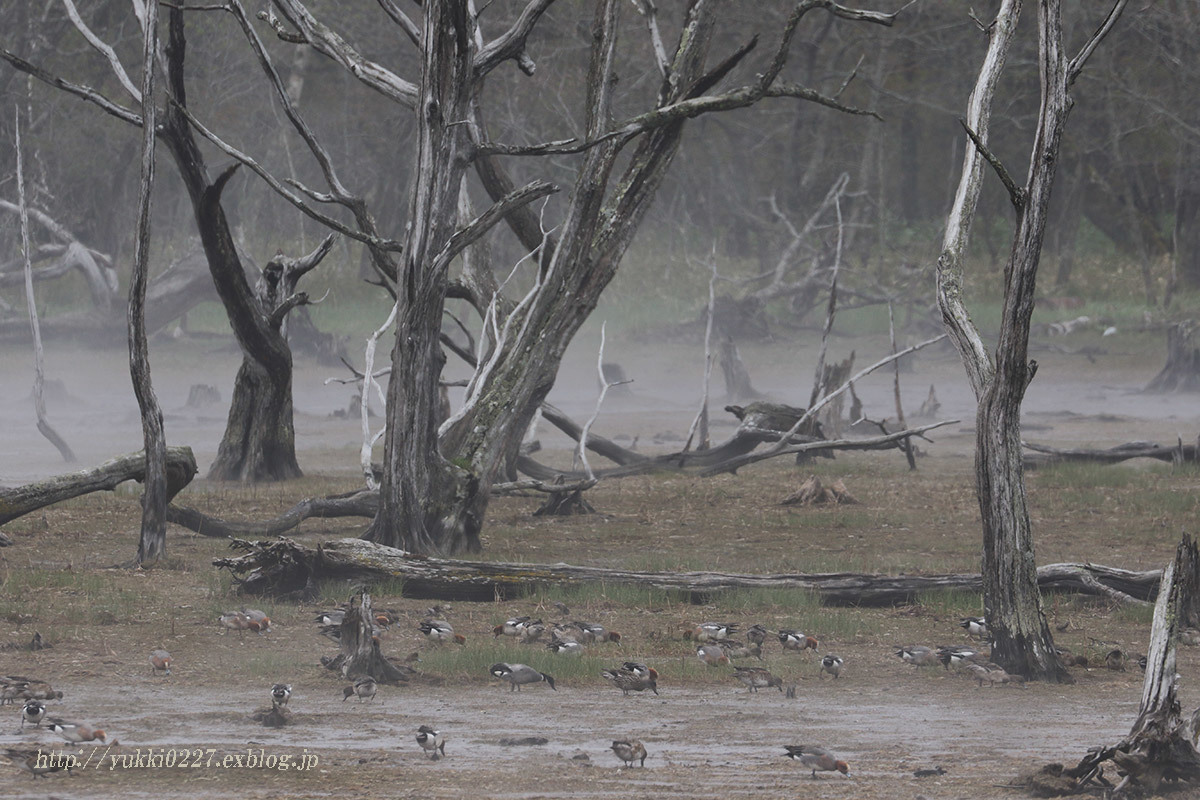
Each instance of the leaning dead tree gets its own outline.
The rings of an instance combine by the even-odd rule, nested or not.
[[[97,491],[111,491],[122,483],[131,480],[144,482],[146,458],[142,451],[117,457],[94,468],[66,474],[14,488],[0,490],[0,526],[35,511],[63,501]],[[190,447],[168,447],[166,453],[166,494],[168,502],[191,482],[197,471],[196,461]]]
[[[987,145],[992,99],[1016,30],[1021,0],[1005,0],[988,29],[989,46],[969,102],[964,126],[973,146],[966,153],[956,197],[950,211],[937,268],[937,298],[946,330],[960,355],[977,400],[975,474],[983,525],[984,606],[994,640],[993,659],[1011,673],[1058,682],[1071,679],[1057,657],[1038,593],[1032,534],[1024,482],[1019,407],[1038,366],[1028,359],[1028,342],[1040,255],[1062,135],[1073,100],[1069,93],[1089,57],[1114,25],[1127,0],[1117,0],[1105,20],[1073,59],[1065,56],[1060,0],[1041,0],[1038,4],[1039,58],[1041,82],[1041,103],[1026,183],[1020,187]],[[1008,192],[1016,214],[1015,229],[1005,271],[1005,290],[1000,331],[993,358],[963,304],[963,277],[969,234],[982,182],[985,162],[995,170]]]
[[[1142,697],[1137,718],[1128,736],[1113,746],[1094,748],[1073,768],[1062,771],[1064,793],[1080,792],[1090,787],[1106,789],[1106,796],[1114,799],[1158,793],[1163,783],[1200,786],[1200,755],[1195,739],[1200,730],[1200,707],[1185,717],[1177,693],[1176,650],[1180,632],[1185,628],[1200,628],[1200,554],[1194,541],[1186,534],[1177,549],[1176,556],[1163,572],[1151,633]],[[1110,760],[1123,778],[1115,787],[1102,777],[1102,766]]]
[[[308,592],[322,579],[330,578],[372,582],[402,578],[405,596],[454,600],[487,600],[522,597],[542,586],[568,587],[602,582],[689,593],[693,601],[704,602],[720,592],[743,589],[786,588],[810,590],[832,605],[883,606],[915,602],[921,593],[936,590],[979,592],[982,584],[979,574],[893,575],[841,573],[747,575],[711,572],[643,572],[553,564],[482,562],[424,557],[354,538],[326,541],[313,548],[286,538],[253,542],[236,539],[229,544],[242,555],[213,559],[214,566],[230,570],[244,593],[276,595]],[[1052,564],[1038,569],[1038,579],[1047,589],[1101,596],[1121,603],[1142,604],[1156,596],[1162,571],[1137,572],[1091,564]]]

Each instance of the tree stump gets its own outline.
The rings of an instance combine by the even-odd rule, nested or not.
[[[595,508],[583,497],[583,490],[578,489],[558,492],[551,492],[547,500],[534,512],[533,516],[567,516],[596,514]]]
[[[721,339],[719,357],[726,388],[726,397],[731,400],[753,400],[763,397],[762,393],[755,389],[752,384],[749,373],[731,336],[726,335]]]
[[[342,676],[348,678],[370,676],[380,683],[399,683],[408,681],[407,675],[382,655],[369,593],[361,592],[357,598],[351,598],[350,608],[346,613],[341,624],[339,637],[340,649],[339,657],[326,663],[327,668],[339,670]]]
[[[836,480],[831,486],[824,486],[814,474],[808,478],[797,491],[781,501],[781,505],[798,505],[802,506],[826,504],[832,505],[849,504],[858,504],[858,500],[849,493],[841,479]]]
[[[1200,391],[1200,342],[1196,335],[1200,330],[1200,322],[1193,320],[1187,320],[1171,326],[1167,333],[1167,357],[1166,364],[1160,372],[1144,389],[1148,392],[1185,392]]]

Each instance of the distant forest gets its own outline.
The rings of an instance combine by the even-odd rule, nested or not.
[[[845,258],[885,281],[927,266],[916,262],[934,249],[968,141],[958,123],[987,42],[983,28],[999,4],[993,0],[923,0],[905,11],[894,28],[837,24],[831,15],[815,16],[799,31],[783,77],[883,118],[847,114],[788,98],[771,99],[743,111],[697,117],[638,237],[735,261],[743,274],[772,269],[792,238],[787,225],[802,226],[844,173]],[[1200,68],[1200,5],[1192,0],[1151,0],[1133,5],[1081,77],[1059,167],[1041,282],[1046,291],[1071,289],[1083,253],[1102,251],[1139,270],[1146,302],[1159,305],[1172,289],[1200,289]],[[15,202],[14,113],[21,108],[29,200],[89,246],[112,256],[122,283],[132,260],[139,138],[135,129],[0,62],[0,201]],[[415,149],[412,112],[371,90],[312,49],[284,41],[263,19],[255,20],[289,92],[337,163],[344,183],[368,199],[382,231],[402,239]],[[198,118],[276,174],[321,187],[319,169],[284,118],[243,35],[228,13],[196,10],[188,15],[188,103]],[[580,0],[558,0],[527,42],[532,76],[509,61],[490,75],[482,110],[497,142],[529,144],[580,136],[592,4]],[[0,0],[0,47],[59,76],[116,98],[122,94],[105,59],[82,39],[60,0]],[[1036,20],[1030,8],[998,92],[991,148],[1022,177],[1037,109]],[[246,172],[224,194],[237,233],[265,258],[277,248],[299,254],[325,233]],[[311,0],[309,10],[364,54],[403,75],[417,75],[419,50],[401,36],[375,1]],[[617,117],[649,107],[660,84],[644,22],[631,2],[623,7]],[[758,0],[725,3],[725,23],[714,38],[713,53],[733,52],[756,34],[763,52],[772,49],[792,3]],[[186,251],[196,231],[178,175],[161,152],[154,235],[164,262]],[[78,3],[80,13],[137,80],[142,39],[128,0]],[[989,180],[980,208],[976,246],[994,265],[1004,262],[1009,200],[997,180]],[[578,154],[548,159],[508,159],[517,183],[541,177],[569,188]],[[0,210],[0,271],[20,269],[17,215]],[[1085,0],[1067,0],[1065,21],[1076,41],[1090,34],[1104,10]],[[479,23],[493,33],[510,25],[526,3],[497,0],[484,4]],[[659,24],[672,36],[679,28],[685,2],[659,0]],[[498,228],[495,247],[510,265],[522,252],[512,235]],[[762,64],[751,57],[738,66],[730,82],[747,83]],[[552,221],[568,200],[565,192],[551,198],[545,215]],[[899,0],[861,0],[863,6],[893,12]],[[209,162],[218,166],[229,160],[213,150]],[[269,4],[250,3],[252,15]]]

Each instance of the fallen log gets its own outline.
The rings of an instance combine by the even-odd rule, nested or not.
[[[923,593],[937,590],[982,591],[979,574],[897,575],[838,573],[748,575],[711,572],[641,572],[559,564],[522,564],[466,561],[425,557],[355,538],[330,541],[311,548],[284,537],[270,541],[232,540],[231,546],[244,555],[213,559],[214,566],[232,571],[246,593],[275,595],[302,591],[324,577],[368,581],[402,579],[404,596],[448,600],[488,600],[523,596],[543,585],[567,586],[600,583],[627,584],[687,594],[691,602],[708,602],[715,594],[734,589],[789,588],[813,591],[828,605],[883,606],[914,602]],[[1039,569],[1039,583],[1045,574],[1046,586],[1065,591],[1126,597],[1131,602],[1142,602],[1155,596],[1159,573],[1141,573],[1086,564],[1055,564]]]
[[[1106,464],[1113,464],[1136,458],[1150,458],[1170,463],[1195,462],[1200,461],[1200,444],[1184,444],[1180,442],[1175,445],[1166,446],[1150,442],[1130,442],[1106,449],[1061,449],[1027,442],[1023,442],[1023,448],[1034,452],[1024,454],[1024,464],[1026,468],[1035,468],[1056,463],[1083,462]]]
[[[0,526],[26,514],[68,499],[103,490],[112,490],[127,480],[143,481],[145,476],[145,454],[141,451],[117,457],[92,469],[59,475],[46,480],[0,491]],[[189,484],[197,472],[197,463],[190,447],[177,446],[167,448],[167,502]]]
[[[378,508],[378,492],[365,489],[346,494],[305,499],[275,518],[261,522],[243,522],[229,521],[207,515],[200,511],[189,507],[169,505],[167,509],[167,521],[189,529],[198,534],[218,538],[226,538],[242,536],[278,536],[296,527],[305,520],[311,518],[374,517]]]

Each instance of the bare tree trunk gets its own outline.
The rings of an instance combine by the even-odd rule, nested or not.
[[[1038,11],[1042,99],[1027,183],[1019,188],[986,146],[991,101],[1020,13],[1020,0],[1005,0],[991,28],[989,50],[970,100],[965,125],[976,147],[967,153],[958,193],[951,211],[938,266],[938,301],[946,327],[959,351],[977,399],[976,481],[984,532],[983,568],[985,613],[994,638],[993,659],[1011,672],[1056,682],[1070,680],[1055,651],[1040,599],[1021,455],[1020,405],[1038,365],[1027,360],[1029,331],[1041,248],[1062,133],[1072,102],[1067,93],[1089,55],[1123,10],[1125,0],[1118,0],[1108,18],[1077,57],[1069,62],[1063,52],[1060,0],[1039,0]],[[994,365],[962,302],[962,273],[968,235],[978,197],[985,158],[997,172],[1007,188],[1017,214],[1015,233],[1005,271],[1005,292],[1001,326]]]
[[[448,260],[440,257],[456,227],[459,188],[465,165],[460,155],[467,141],[466,125],[459,123],[469,117],[475,82],[472,71],[474,48],[466,0],[428,0],[424,5],[423,69],[418,106],[419,132],[417,178],[410,207],[406,246],[396,288],[396,332],[387,397],[388,415],[379,510],[364,539],[420,553],[480,550],[478,534],[487,497],[471,474],[451,464],[441,457],[437,436],[440,414],[439,381],[445,358],[438,340],[448,284]]]
[[[150,233],[157,117],[154,92],[158,45],[158,12],[156,3],[148,3],[145,8],[144,29],[143,74],[141,89],[143,126],[141,172],[134,268],[130,284],[128,314],[130,371],[142,418],[146,465],[144,482],[142,523],[136,565],[142,567],[154,566],[165,551],[167,491],[166,446],[163,418],[151,381],[145,318],[146,289],[149,265]]]

